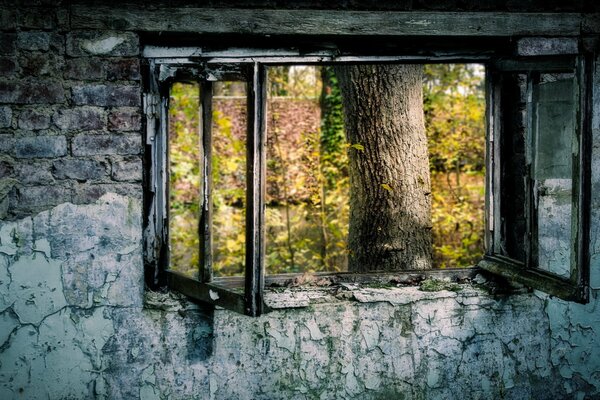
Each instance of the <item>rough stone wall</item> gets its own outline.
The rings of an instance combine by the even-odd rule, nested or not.
[[[141,96],[138,36],[132,33],[68,31],[69,14],[67,8],[45,7],[29,7],[18,9],[6,7],[1,10],[0,63],[0,218],[12,219],[29,215],[62,203],[86,204],[96,201],[102,194],[110,191],[141,199],[142,164],[141,159]]]
[[[423,293],[414,288],[349,290],[348,300],[330,299],[313,292],[314,304],[307,308],[281,310],[253,319],[223,310],[209,310],[173,295],[144,291],[142,258],[141,157],[142,147],[139,54],[139,38],[135,33],[116,31],[69,31],[69,6],[53,6],[54,2],[39,1],[35,7],[15,7],[12,1],[0,7],[0,251],[0,399],[191,399],[281,399],[350,398],[447,399],[530,398],[600,398],[600,67],[597,59],[594,76],[592,262],[592,301],[586,305],[568,303],[537,293],[495,297],[468,285],[458,292]]]

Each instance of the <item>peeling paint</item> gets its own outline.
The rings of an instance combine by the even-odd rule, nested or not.
[[[598,293],[587,306],[563,302],[539,293],[494,296],[469,285],[461,285],[460,291],[423,291],[416,287],[392,288],[347,288],[350,295],[336,298],[323,289],[268,294],[270,301],[282,305],[301,301],[307,308],[283,308],[254,319],[223,310],[211,310],[171,293],[143,292],[140,207],[134,200],[109,194],[92,205],[63,204],[29,218],[1,224],[0,234],[0,398],[12,399],[23,395],[29,398],[177,399],[192,398],[226,399],[235,398],[397,398],[414,399],[437,398],[556,398],[600,394],[600,363]]]

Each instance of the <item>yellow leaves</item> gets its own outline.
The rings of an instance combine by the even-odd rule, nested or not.
[[[364,146],[362,144],[356,143],[354,144],[348,144],[347,146],[351,148],[353,148],[359,151],[364,152]]]
[[[385,190],[391,192],[393,192],[393,190],[390,185],[386,183],[383,183],[379,185]]]
[[[320,196],[317,194],[312,194],[310,197],[310,199],[313,205],[319,205],[321,202]]]

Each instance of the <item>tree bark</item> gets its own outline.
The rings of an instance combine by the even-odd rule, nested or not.
[[[349,251],[349,271],[360,272],[383,270],[430,269],[432,265],[431,206],[431,190],[427,142],[424,125],[422,90],[422,65],[353,65],[335,67],[343,97],[346,136],[349,146],[350,200],[350,219],[348,243]]]

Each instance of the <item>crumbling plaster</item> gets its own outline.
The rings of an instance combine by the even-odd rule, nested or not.
[[[141,210],[138,200],[107,193],[93,205],[63,204],[35,216],[1,224],[0,233],[0,398],[53,398],[161,399],[204,398],[211,399],[254,398],[310,399],[315,398],[395,398],[416,399],[439,398],[559,398],[597,395],[600,391],[600,349],[597,329],[600,319],[595,290],[593,302],[585,306],[567,303],[535,293],[494,296],[468,284],[457,291],[424,292],[416,288],[347,288],[347,296],[328,296],[313,288],[309,307],[281,309],[254,319],[224,310],[211,310],[171,294],[144,292],[141,262]],[[271,293],[271,301],[284,294]]]
[[[47,33],[68,30],[68,12],[60,8],[51,19],[21,9],[18,26],[13,21],[14,11],[0,8],[3,30],[23,29],[32,32],[4,34],[1,66],[8,77],[23,75],[25,84],[2,81],[0,116],[0,166],[7,171],[0,183],[0,216],[12,216],[0,223],[0,399],[265,399],[392,398],[397,399],[600,398],[600,68],[597,61],[594,82],[592,225],[591,302],[586,305],[563,302],[538,292],[494,296],[468,284],[459,291],[422,292],[417,288],[349,288],[343,297],[332,297],[317,290],[303,295],[311,300],[308,307],[279,309],[256,319],[195,304],[173,293],[156,293],[144,290],[142,256],[140,185],[140,158],[139,71],[133,62],[139,53],[138,38],[130,32]],[[279,293],[270,293],[270,301],[277,303]],[[48,85],[40,92],[39,78]],[[30,97],[37,90],[42,96]]]

